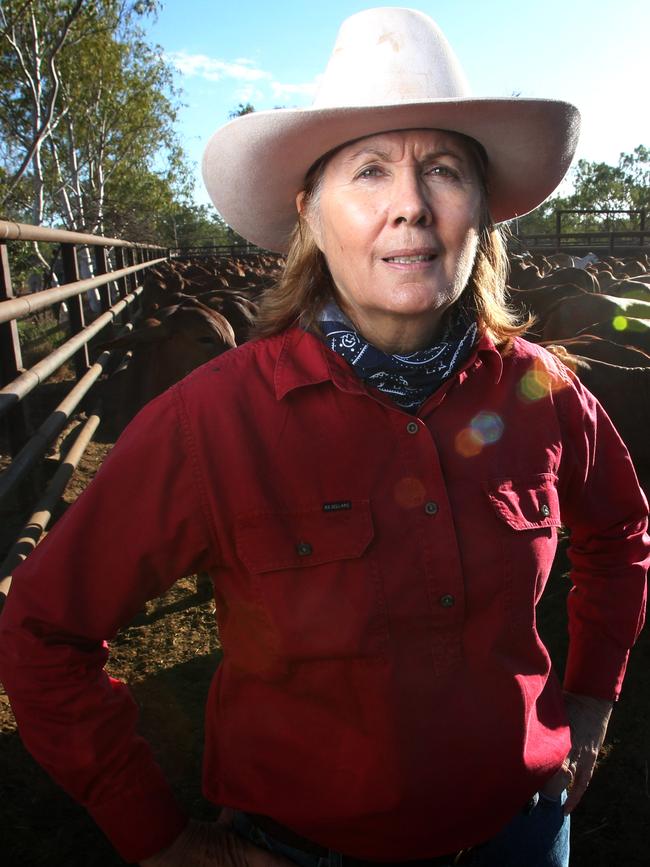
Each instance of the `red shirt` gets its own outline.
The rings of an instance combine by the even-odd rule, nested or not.
[[[134,734],[136,711],[125,687],[102,672],[107,652],[102,642],[180,576],[208,568],[213,574],[224,659],[212,682],[207,707],[204,789],[215,803],[269,815],[303,836],[352,856],[379,860],[425,858],[478,842],[493,836],[560,765],[570,746],[561,690],[535,626],[535,607],[551,569],[560,523],[571,528],[574,589],[569,601],[570,647],[564,686],[570,691],[607,699],[618,696],[628,651],[641,627],[648,550],[645,503],[626,449],[597,401],[547,352],[520,339],[503,356],[486,337],[463,370],[427,399],[416,417],[407,415],[376,390],[367,390],[348,365],[312,335],[293,330],[246,345],[209,363],[150,404],[128,428],[87,490],[16,574],[2,620],[0,669],[26,745],[61,785],[84,804],[127,860],[140,860],[169,844],[186,822],[145,743]]]

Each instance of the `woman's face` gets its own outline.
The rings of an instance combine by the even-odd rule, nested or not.
[[[303,213],[326,260],[338,293],[338,302],[365,337],[384,349],[400,350],[421,348],[433,340],[442,313],[460,296],[471,274],[477,246],[482,192],[472,153],[461,136],[440,130],[404,130],[370,136],[345,146],[331,157],[324,169],[320,189]],[[302,204],[302,194],[297,199],[299,210]]]

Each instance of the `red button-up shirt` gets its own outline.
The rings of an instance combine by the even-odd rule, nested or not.
[[[641,626],[647,561],[646,510],[629,456],[598,402],[548,353],[519,339],[503,354],[485,337],[463,370],[429,397],[414,418],[379,393],[365,388],[349,366],[312,335],[295,330],[248,344],[209,363],[148,406],[126,431],[89,488],[18,571],[2,619],[1,672],[27,747],[64,787],[85,805],[127,860],[138,860],[168,845],[186,822],[145,743],[134,734],[136,711],[125,687],[104,675],[105,639],[181,575],[208,569],[215,578],[218,623],[225,657],[212,682],[207,707],[204,789],[214,802],[270,816],[303,836],[348,855],[379,860],[424,858],[492,837],[560,765],[570,746],[561,690],[535,626],[535,609],[551,568],[560,524],[571,529],[574,589],[569,602],[570,647],[564,686],[571,691],[610,700],[618,695],[629,649]]]

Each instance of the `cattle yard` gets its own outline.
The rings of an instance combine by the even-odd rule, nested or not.
[[[603,256],[629,257],[639,250],[647,249],[650,242],[650,231],[647,227],[647,210],[643,208],[633,210],[559,209],[555,210],[555,232],[551,234],[515,234],[514,239],[521,249],[541,253],[564,253],[576,256],[582,256],[590,252]],[[603,223],[598,230],[580,231],[563,225],[563,220],[567,215],[583,217],[600,218]],[[612,226],[621,216],[637,224],[634,228],[617,229]]]
[[[146,401],[206,360],[246,341],[256,313],[259,295],[277,279],[284,262],[262,251],[175,255],[168,249],[0,222],[0,237],[61,243],[64,284],[38,293],[14,296],[6,243],[0,243],[0,415],[3,421],[0,444],[0,590],[8,593],[11,572],[88,484],[125,424]],[[528,336],[556,353],[603,403],[627,444],[647,494],[650,485],[650,259],[641,246],[628,256],[615,258],[609,250],[579,257],[565,253],[520,253],[511,257],[511,303],[537,317]],[[141,732],[151,741],[182,802],[196,817],[209,818],[215,814],[200,792],[202,708],[219,651],[213,603],[188,575],[120,632],[111,643],[110,673],[129,682],[141,709]],[[645,866],[650,815],[649,767],[650,644],[647,628],[632,655],[620,706],[615,709],[597,774],[573,820],[573,867]],[[123,864],[83,811],[53,784],[22,747],[5,693],[0,690],[0,843],[3,865],[118,867]],[[550,648],[556,669],[562,671],[566,649],[564,606],[569,586],[564,539],[540,607],[538,628]],[[92,253],[94,276],[80,280],[78,258],[81,247]],[[25,323],[41,336],[39,346],[25,342]],[[53,347],[47,333],[58,337]]]

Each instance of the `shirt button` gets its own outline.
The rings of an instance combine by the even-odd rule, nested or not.
[[[550,515],[550,509],[548,505],[547,504],[543,504],[540,509],[541,513],[544,517],[549,517]]]
[[[425,504],[425,510],[426,514],[431,515],[435,515],[438,511],[438,505],[435,501],[430,501]]]
[[[409,421],[406,426],[406,429],[409,434],[415,434],[418,432],[419,428],[418,424],[413,421]]]
[[[441,606],[445,608],[450,608],[454,606],[455,602],[455,597],[450,594],[446,594],[441,597],[439,601]]]
[[[312,552],[312,547],[309,543],[305,542],[301,542],[296,546],[296,550],[299,556],[309,556]]]

